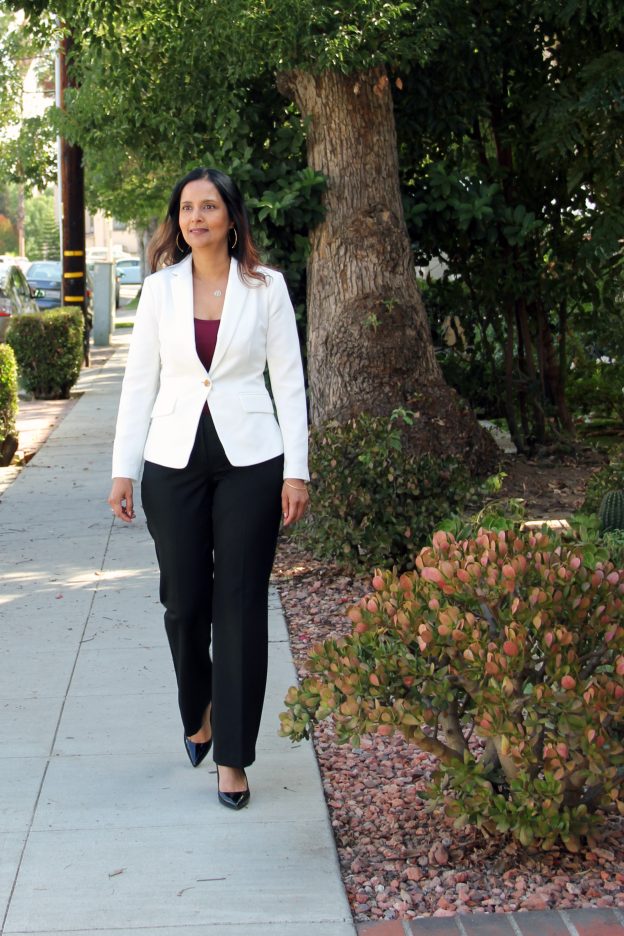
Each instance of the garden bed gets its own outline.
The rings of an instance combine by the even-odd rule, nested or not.
[[[356,750],[335,743],[329,721],[316,727],[314,740],[334,832],[344,883],[356,921],[450,915],[457,912],[495,912],[551,908],[624,907],[624,820],[610,818],[601,829],[599,844],[574,856],[561,847],[547,853],[522,848],[514,840],[489,840],[473,827],[456,830],[440,810],[429,812],[423,795],[436,760],[407,743],[400,737],[365,736]],[[307,651],[315,642],[351,631],[345,608],[372,589],[369,575],[351,576],[302,552],[292,541],[285,537],[279,544],[274,577],[286,615],[294,658],[300,677],[305,674]],[[526,497],[529,516],[548,517],[569,515],[581,505],[588,476],[603,461],[591,449],[574,458],[507,459],[505,496]]]

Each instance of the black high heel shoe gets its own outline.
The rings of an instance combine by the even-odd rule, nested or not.
[[[197,743],[190,741],[186,735],[184,737],[184,744],[191,763],[193,767],[198,767],[203,761],[209,752],[212,746],[212,738],[207,742],[201,742]]]
[[[211,730],[211,737],[209,741],[196,743],[192,741],[184,734],[184,745],[190,760],[193,767],[198,767],[206,757],[212,746],[213,737],[212,736],[212,705],[210,702],[210,707],[209,719]]]
[[[247,785],[247,789],[243,791],[233,792],[229,792],[221,791],[218,785],[218,799],[221,804],[227,807],[235,810],[239,810],[245,807],[250,802],[250,793],[248,780],[245,771],[243,771]],[[217,776],[219,785],[219,769],[217,765]]]

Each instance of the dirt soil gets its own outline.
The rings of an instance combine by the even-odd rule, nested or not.
[[[586,485],[591,475],[607,462],[607,456],[591,447],[580,447],[574,455],[547,454],[530,459],[524,456],[505,456],[500,469],[507,473],[500,496],[504,497],[523,498],[526,503],[527,518],[533,519],[567,517],[582,507]]]
[[[487,840],[474,826],[456,830],[440,810],[430,811],[424,793],[435,767],[435,759],[407,743],[400,737],[364,736],[358,749],[336,743],[329,720],[314,728],[314,742],[337,847],[343,879],[355,920],[386,920],[473,913],[606,906],[624,908],[624,819],[610,818],[602,828],[598,843],[575,856],[557,848],[548,853],[522,848],[511,839]],[[293,652],[300,679],[307,673],[306,659],[310,646],[326,638],[348,633],[351,625],[345,615],[346,608],[372,589],[369,575],[346,575],[330,563],[320,563],[285,537],[279,543],[274,576],[286,615]],[[508,457],[503,467],[507,474],[502,495],[525,498],[528,518],[567,517],[581,506],[588,478],[606,460],[589,448],[574,456]]]

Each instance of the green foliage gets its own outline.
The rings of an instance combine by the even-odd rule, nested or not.
[[[438,328],[446,313],[459,315],[467,346],[444,352],[456,371],[448,377],[472,400],[499,415],[502,401],[514,441],[521,450],[548,439],[550,433],[573,429],[563,392],[570,325],[581,328],[608,316],[621,321],[624,158],[624,8],[602,0],[588,5],[581,0],[560,4],[545,0],[520,5],[513,0],[486,4],[440,0],[436,5],[444,37],[423,61],[415,61],[395,94],[401,170],[406,198],[406,213],[419,267],[440,256],[446,264],[445,283],[430,284],[440,303],[459,299],[433,320]],[[474,381],[479,372],[483,374],[484,390]]]
[[[602,279],[597,275],[595,289],[599,300],[591,303],[580,304],[574,309],[570,322],[569,353],[570,363],[566,379],[567,393],[570,405],[576,414],[590,416],[594,419],[612,419],[624,424],[624,269],[620,264],[620,269]]]
[[[596,568],[598,563],[610,562],[618,569],[624,568],[624,532],[617,530],[603,532],[600,528],[600,518],[596,513],[589,514],[577,513],[570,518],[569,529],[561,532],[562,541],[582,549],[585,563],[589,568]]]
[[[461,280],[444,277],[422,281],[420,285],[432,330],[432,335],[438,358],[445,380],[466,400],[477,414],[491,419],[505,417],[505,393],[504,350],[492,326],[485,317],[472,314],[474,298]]]
[[[600,528],[601,533],[616,531],[624,531],[624,490],[613,490],[606,493],[602,499],[599,510]]]
[[[624,568],[624,531],[620,529],[604,532],[601,538],[602,543],[610,561],[619,569]]]
[[[42,41],[30,31],[20,26],[12,13],[8,13],[11,5],[0,1],[0,179],[22,185],[27,189],[34,187],[43,188],[54,179],[54,140],[49,122],[45,117],[25,117],[23,110],[23,83],[28,69],[37,56],[47,54],[51,59],[51,54]]]
[[[569,371],[567,380],[568,398],[570,405],[577,417],[583,415],[608,419],[614,419],[621,423],[624,422],[624,360],[594,358],[586,353],[577,353],[574,357],[575,368]],[[580,339],[587,337],[580,331],[576,336]]]
[[[514,531],[519,532],[524,522],[526,515],[524,500],[519,498],[500,498],[488,500],[480,510],[471,514],[466,512],[453,515],[437,525],[438,529],[453,535],[458,540],[475,539],[480,529],[488,529],[496,532],[507,531]],[[502,480],[500,474],[487,479],[483,487],[485,492],[491,493],[491,488]]]
[[[194,62],[202,52],[204,69],[214,78],[244,84],[263,71],[273,72],[301,68],[314,72],[330,69],[348,73],[390,62],[403,65],[417,56],[422,57],[439,33],[436,4],[424,5],[414,0],[344,0],[339,4],[323,0],[274,0],[270,5],[263,0],[212,0],[209,18],[203,0],[187,0],[184,5],[184,29],[174,30],[171,24],[179,22],[180,8],[178,0],[149,0],[140,5],[120,4],[114,0],[15,0],[7,5],[23,8],[32,16],[32,27],[35,32],[46,31],[41,15],[52,12],[76,26],[76,36],[98,48],[107,49],[121,39],[120,55],[131,55],[138,39],[142,41],[151,67],[167,67],[175,71],[171,79],[172,90],[183,69],[175,54],[185,51]],[[186,73],[186,84],[190,85],[193,79],[193,71]],[[134,61],[139,70],[142,63]]]
[[[607,492],[613,490],[624,489],[624,448],[619,448],[610,454],[608,463],[591,476],[586,487],[585,497],[582,507],[583,512],[589,514],[598,512],[602,499]]]
[[[0,253],[8,253],[17,250],[18,243],[16,231],[14,226],[10,219],[3,214],[0,214]]]
[[[59,3],[34,2],[25,4],[31,36],[52,46],[59,40],[59,29],[50,13],[72,23],[73,41],[70,70],[78,88],[66,90],[64,113],[51,107],[46,116],[49,130],[79,144],[84,151],[86,199],[91,210],[101,209],[121,220],[149,229],[164,216],[172,185],[189,169],[203,164],[220,168],[233,175],[250,207],[252,224],[265,260],[285,271],[296,307],[303,308],[309,228],[320,218],[324,178],[305,166],[305,131],[296,109],[276,92],[274,71],[254,58],[250,36],[238,42],[230,35],[243,28],[238,18],[247,14],[247,4],[214,3],[208,18],[204,3],[185,3],[183,28],[171,28],[179,19],[179,4],[170,0],[132,4],[63,0]]]
[[[80,374],[83,352],[83,317],[81,311],[73,308],[61,308],[47,312],[13,317],[7,335],[7,341],[14,350],[21,380],[26,390],[33,393],[38,399],[66,399]]]
[[[17,366],[13,349],[5,343],[0,343],[0,445],[10,436],[15,435],[18,401]]]
[[[25,240],[27,256],[32,260],[39,259],[60,260],[60,240],[59,225],[55,215],[54,198],[52,194],[47,193],[27,199],[25,207]]]
[[[477,494],[477,483],[461,463],[430,456],[418,457],[410,451],[410,435],[413,425],[413,413],[398,408],[388,417],[362,414],[343,425],[330,424],[312,429],[310,439],[310,467],[312,483],[311,514],[293,533],[320,558],[332,558],[348,567],[362,566],[370,568],[383,563],[396,563],[402,568],[412,568],[415,550],[426,541],[441,519],[464,505]]]
[[[395,731],[439,759],[439,770],[430,793],[432,805],[442,804],[458,828],[471,822],[490,834],[510,833],[524,845],[535,844],[546,850],[560,840],[574,852],[607,810],[624,815],[624,751],[621,727],[624,716],[624,574],[607,561],[588,567],[582,550],[543,533],[481,530],[476,538],[460,541],[440,530],[418,555],[415,571],[402,574],[378,570],[372,580],[375,591],[347,611],[354,628],[350,636],[314,646],[308,661],[312,675],[288,692],[280,733],[294,741],[308,736],[315,722],[333,716],[338,741],[358,745],[361,733],[391,734]]]

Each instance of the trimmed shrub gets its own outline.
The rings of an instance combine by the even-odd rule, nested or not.
[[[455,461],[427,455],[419,456],[410,451],[410,428],[413,421],[410,411],[397,409],[388,417],[362,414],[343,425],[331,424],[310,431],[311,511],[308,517],[294,529],[293,534],[319,558],[334,560],[347,567],[365,566],[371,569],[384,564],[397,564],[403,569],[412,568],[416,549],[427,541],[441,519],[459,511],[479,493],[477,483],[465,466]]]
[[[7,341],[15,351],[20,377],[25,389],[40,399],[66,399],[79,376],[82,362],[84,323],[81,311],[73,308],[61,308],[46,312],[12,317],[7,336]]]
[[[313,675],[289,690],[280,733],[295,741],[308,736],[314,722],[333,715],[338,740],[358,745],[361,732],[389,735],[397,730],[417,746],[437,756],[440,766],[430,792],[432,806],[442,803],[458,828],[471,823],[492,834],[509,832],[524,845],[534,843],[547,850],[560,839],[570,851],[577,851],[604,810],[624,814],[624,573],[605,561],[588,568],[581,548],[566,545],[544,533],[480,531],[476,539],[458,541],[442,530],[433,535],[433,545],[420,551],[413,573],[376,572],[373,582],[375,590],[347,612],[354,625],[352,636],[314,646],[309,662]]]
[[[18,404],[17,366],[13,349],[5,343],[0,343],[0,466],[4,466],[9,464],[17,448],[18,441],[16,433],[16,419]]]

